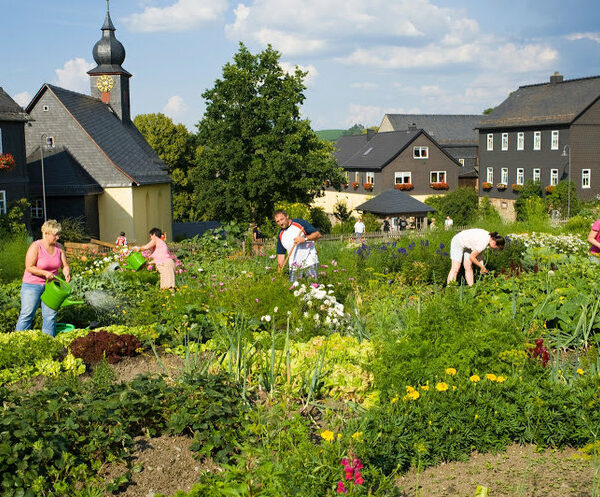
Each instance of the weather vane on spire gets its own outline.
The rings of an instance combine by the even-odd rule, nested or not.
[[[107,12],[109,12],[109,0],[106,0]]]

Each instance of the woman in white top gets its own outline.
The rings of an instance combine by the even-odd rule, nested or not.
[[[505,239],[496,232],[489,233],[485,230],[476,228],[462,231],[453,237],[451,242],[450,253],[452,264],[447,280],[448,283],[456,280],[461,264],[464,264],[465,276],[468,285],[472,286],[474,282],[473,269],[473,264],[479,267],[483,275],[488,272],[482,261],[481,254],[488,246],[493,249],[503,250],[505,243]]]

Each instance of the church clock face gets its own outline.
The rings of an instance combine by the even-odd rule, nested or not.
[[[103,75],[98,78],[96,85],[97,83],[97,88],[103,93],[107,93],[111,91],[114,86],[115,83],[112,77],[108,75]]]

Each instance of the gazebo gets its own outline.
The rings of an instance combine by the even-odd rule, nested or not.
[[[393,188],[385,191],[364,203],[357,206],[354,210],[365,212],[369,212],[381,217],[390,217],[391,225],[397,227],[401,218],[408,220],[414,217],[414,227],[419,228],[426,226],[425,219],[428,212],[435,212],[435,209],[417,200],[404,191]]]

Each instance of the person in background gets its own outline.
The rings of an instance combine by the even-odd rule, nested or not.
[[[361,218],[359,218],[354,225],[355,239],[357,242],[362,239],[363,236],[365,231],[365,226]]]
[[[276,251],[277,255],[277,266],[279,271],[282,271],[286,258],[286,253],[288,253],[289,265],[289,280],[293,283],[300,277],[305,275],[316,280],[318,277],[318,255],[314,242],[321,237],[321,233],[309,223],[303,219],[290,219],[286,211],[277,209],[274,213],[274,220],[281,229],[278,235],[277,247]]]
[[[253,233],[253,250],[254,254],[260,256],[264,255],[263,249],[265,237],[256,223],[252,223]]]
[[[435,230],[437,227],[436,223],[436,219],[434,218],[432,218],[428,228],[430,229],[428,230]]]
[[[175,288],[175,264],[172,256],[165,242],[162,238],[162,231],[158,228],[152,228],[149,233],[150,235],[150,240],[145,246],[134,246],[131,250],[136,251],[152,250],[150,257],[160,275],[160,289],[166,289]]]
[[[390,224],[389,217],[386,217],[383,222],[382,229],[382,230],[385,234],[389,233],[390,229]]]
[[[125,234],[126,233],[122,231],[115,241],[115,245],[118,247],[126,247],[127,245],[127,239]]]
[[[477,228],[462,231],[452,238],[450,249],[450,254],[452,265],[447,278],[447,282],[456,281],[457,276],[461,266],[464,265],[465,273],[465,278],[469,286],[474,285],[473,264],[479,267],[482,274],[486,274],[487,270],[482,260],[481,254],[488,246],[493,249],[503,250],[505,243],[504,237],[495,232],[489,233],[485,230]]]
[[[18,331],[30,329],[37,309],[41,305],[43,322],[41,331],[53,337],[56,332],[56,319],[57,311],[52,309],[41,301],[41,296],[44,291],[46,282],[58,276],[58,271],[61,267],[65,281],[70,282],[70,270],[64,249],[58,242],[61,231],[61,225],[55,220],[48,220],[41,226],[42,238],[33,242],[30,246],[25,257],[25,267],[20,294],[21,298],[21,311],[15,329]]]
[[[588,241],[590,244],[590,251],[589,260],[594,263],[600,263],[600,219],[597,219],[592,225],[590,231],[588,235]]]
[[[450,230],[453,226],[453,221],[449,215],[447,215],[445,220],[444,223],[444,229],[446,230]]]

